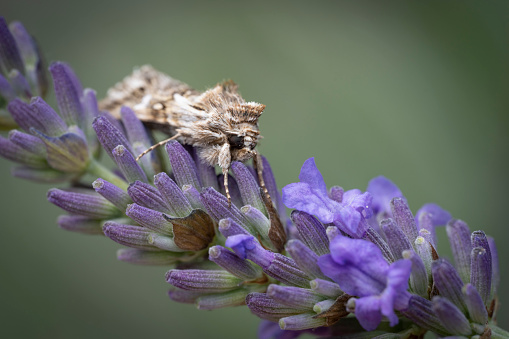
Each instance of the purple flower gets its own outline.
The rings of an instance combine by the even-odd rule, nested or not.
[[[367,192],[363,193],[357,189],[344,192],[341,203],[329,197],[325,183],[321,174],[315,165],[314,158],[310,158],[304,162],[299,176],[300,182],[287,185],[283,189],[283,201],[287,207],[296,209],[316,216],[322,223],[326,224],[333,223],[349,235],[356,237],[361,237],[364,231],[359,225],[363,216],[363,211],[367,211],[366,215],[368,218],[372,198],[371,194]]]
[[[0,136],[0,155],[21,165],[13,169],[13,175],[34,181],[45,182],[57,182],[80,179],[88,170],[92,172],[98,168],[93,157],[96,153],[98,145],[90,123],[97,113],[97,103],[94,92],[88,89],[84,90],[70,67],[64,63],[56,62],[51,65],[50,70],[52,74],[56,97],[59,105],[59,114],[40,97],[33,97],[28,104],[19,98],[12,99],[8,105],[8,109],[14,121],[25,133],[15,130],[11,131],[8,140]]]
[[[409,294],[407,290],[412,263],[408,260],[399,260],[389,265],[376,245],[367,241],[340,236],[336,236],[331,242],[331,253],[320,257],[318,263],[325,275],[333,279],[343,291],[351,295],[361,297],[355,301],[355,311],[357,319],[366,330],[374,330],[380,322],[383,315],[389,318],[391,326],[396,325],[399,321],[394,311],[407,308]]]
[[[25,101],[29,101],[32,96],[39,96],[43,97],[47,91],[47,76],[44,63],[37,45],[32,37],[20,22],[12,22],[8,25],[3,17],[0,17],[0,128],[16,128],[16,122],[9,116],[5,110],[5,104],[10,102],[17,97]]]
[[[372,194],[373,198],[371,206],[375,214],[382,213],[386,213],[389,217],[391,214],[391,200],[396,197],[403,197],[401,190],[391,181],[383,176],[379,176],[374,178],[368,183],[367,192]]]
[[[422,206],[416,213],[416,220],[418,225],[422,228],[421,222],[421,218],[424,213],[428,213],[431,219],[431,223],[434,227],[446,225],[452,218],[451,214],[447,211],[442,208],[438,205],[433,203],[427,203]]]

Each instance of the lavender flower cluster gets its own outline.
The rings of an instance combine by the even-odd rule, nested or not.
[[[13,171],[14,176],[41,182],[69,182],[68,189],[50,189],[47,200],[69,213],[58,218],[58,224],[62,229],[89,234],[103,234],[128,248],[118,250],[118,259],[135,264],[167,266],[166,281],[172,286],[168,294],[173,301],[195,304],[205,310],[244,305],[263,320],[259,332],[260,338],[293,338],[307,331],[317,336],[348,336],[352,338],[422,338],[428,330],[441,337],[468,338],[509,338],[509,333],[496,326],[497,290],[499,283],[498,258],[494,241],[482,231],[471,232],[465,222],[452,218],[450,214],[435,204],[426,204],[413,215],[401,191],[388,179],[381,177],[371,180],[365,193],[357,189],[346,191],[336,185],[328,189],[312,157],[304,163],[297,182],[284,187],[280,195],[268,161],[263,157],[263,178],[278,215],[270,215],[254,169],[238,161],[232,164],[233,176],[229,178],[232,206],[228,204],[221,175],[200,160],[195,149],[173,142],[165,145],[166,154],[154,152],[137,163],[135,156],[153,144],[154,137],[129,107],[122,107],[120,122],[107,113],[99,111],[94,90],[84,89],[70,67],[56,62],[49,67],[59,108],[57,113],[41,98],[47,90],[39,49],[20,23],[7,24],[0,18],[0,95],[11,117],[0,121],[5,128],[17,125],[6,138],[0,136],[0,155],[19,164]],[[435,228],[443,224],[446,228],[454,258],[454,265],[439,255]],[[275,217],[286,223],[282,249],[271,234]],[[98,161],[101,151],[106,153],[117,166],[110,170]],[[287,220],[285,206],[294,210]],[[90,185],[89,176],[98,178]]]

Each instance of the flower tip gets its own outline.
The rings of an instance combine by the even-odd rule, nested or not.
[[[93,187],[95,191],[98,191],[104,187],[104,180],[100,178],[98,178],[92,183],[92,187]]]
[[[166,272],[165,276],[165,280],[169,283],[171,284],[171,282],[173,279],[175,275],[175,274],[174,270],[170,270]]]
[[[40,101],[44,101],[41,97],[37,96],[35,96],[31,98],[29,102],[30,105],[34,105],[40,103],[42,102]]]
[[[134,114],[133,110],[129,107],[124,105],[122,106],[121,107],[120,112],[122,116],[125,115]]]
[[[154,178],[154,184],[156,185],[163,179],[168,175],[164,172],[160,172],[156,174],[155,174],[153,178]]]
[[[168,153],[170,152],[181,151],[185,151],[184,147],[176,140],[172,140],[168,142],[167,142],[165,147]]]
[[[49,190],[48,189],[47,196],[48,201],[52,202],[59,193],[60,189],[54,188],[53,188]]]
[[[209,248],[209,258],[213,258],[214,259],[219,257],[221,253],[220,246],[214,246]]]
[[[126,150],[125,146],[121,145],[119,145],[115,147],[112,152],[115,156],[119,156],[120,157],[124,155],[126,151]]]
[[[48,68],[48,70],[52,73],[55,71],[62,70],[67,67],[68,67],[66,63],[61,61],[53,61]]]
[[[395,197],[391,199],[391,204],[394,205],[404,203],[406,203],[404,198],[400,197]]]

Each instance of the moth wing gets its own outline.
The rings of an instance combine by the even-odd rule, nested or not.
[[[166,124],[166,118],[164,114],[160,114],[151,108],[154,101],[169,101],[173,100],[173,96],[177,94],[185,96],[195,95],[198,93],[186,84],[158,71],[149,65],[145,65],[134,69],[132,73],[119,82],[113,87],[108,90],[105,98],[99,102],[99,109],[110,113],[117,118],[120,118],[120,107],[127,106],[133,109],[140,120],[149,122]]]

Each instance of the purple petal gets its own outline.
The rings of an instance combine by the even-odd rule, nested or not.
[[[353,189],[348,191],[344,192],[342,202],[342,204],[349,206],[356,210],[360,211],[363,209],[369,209],[372,204],[372,197],[371,193],[367,192],[362,193],[359,189]]]
[[[299,180],[304,183],[306,183],[310,185],[312,189],[316,190],[323,195],[327,196],[327,192],[326,185],[324,181],[323,177],[320,172],[317,168],[315,163],[314,158],[308,158],[304,163],[301,169],[299,176]]]
[[[348,206],[346,206],[340,210],[337,216],[334,221],[335,221],[335,225],[352,237],[359,238],[362,236],[362,232],[359,232],[359,224],[361,220],[361,214],[356,210]]]
[[[351,295],[363,296],[376,295],[382,293],[386,286],[386,276],[389,265],[385,260],[379,248],[372,243],[367,241],[340,236],[336,236],[332,241],[330,246],[331,254],[319,257],[318,263],[323,273],[338,283],[342,290]],[[370,257],[370,261],[365,259]]]
[[[446,225],[452,218],[451,214],[447,211],[443,209],[438,205],[433,203],[424,204],[417,212],[415,218],[420,228],[421,228],[418,222],[421,214],[426,212],[430,214],[433,222],[433,226]]]
[[[391,213],[391,207],[390,203],[393,198],[398,197],[403,197],[403,195],[399,188],[391,181],[383,176],[379,176],[373,179],[368,183],[367,191],[371,193],[373,197],[372,206],[374,213]]]
[[[246,250],[251,250],[256,247],[256,243],[252,235],[239,234],[232,236],[228,237],[225,244],[226,246],[232,248],[239,257],[243,259],[247,258]]]
[[[397,290],[406,291],[408,287],[408,282],[410,275],[412,267],[412,261],[405,259],[399,260],[390,265],[387,275],[387,282],[389,286]]]
[[[283,188],[283,203],[289,208],[293,208],[317,216],[322,223],[331,223],[334,219],[334,212],[341,210],[341,205],[332,199],[328,198],[327,193],[323,194],[319,190],[314,190],[312,186],[307,183],[300,182],[298,183],[293,183],[288,185]]]
[[[371,296],[362,298],[356,300],[355,305],[355,313],[356,317],[363,328],[368,331],[371,331],[377,328],[380,323],[382,319],[382,315],[380,312],[380,298],[377,296]]]

